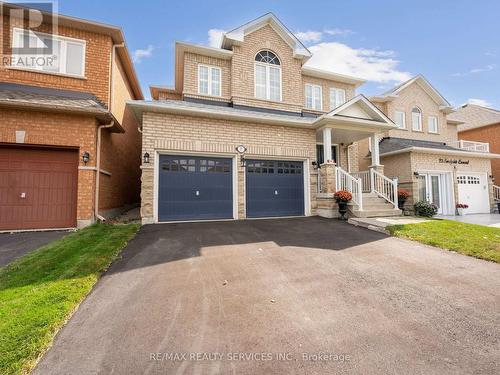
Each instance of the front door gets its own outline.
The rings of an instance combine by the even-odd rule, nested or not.
[[[419,174],[419,200],[425,200],[436,205],[438,208],[438,213],[443,213],[443,199],[441,175],[439,174]]]

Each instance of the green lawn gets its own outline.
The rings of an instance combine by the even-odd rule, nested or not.
[[[0,269],[0,374],[12,374],[27,373],[34,365],[38,357],[47,349],[56,333],[74,311],[78,305],[90,291],[102,272],[106,270],[129,240],[133,238],[139,226],[134,224],[124,225],[111,225],[97,224],[60,239],[37,250]]]
[[[469,224],[446,220],[432,220],[421,223],[402,225],[394,225],[386,228],[392,235],[418,241],[422,243],[458,252],[467,255],[500,263],[500,229],[491,227]]]

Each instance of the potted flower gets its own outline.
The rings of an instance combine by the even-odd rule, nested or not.
[[[437,214],[438,208],[435,204],[428,202],[424,200],[425,201],[420,201],[415,204],[414,206],[416,215],[418,216],[427,217],[432,217],[436,215]]]
[[[465,215],[465,211],[463,211],[469,207],[467,204],[458,203],[457,205],[456,203],[456,208],[459,216],[463,216]]]
[[[352,195],[350,192],[343,190],[339,190],[341,191],[337,191],[334,195],[334,198],[338,205],[339,211],[342,220],[346,220],[344,216],[347,212],[347,203],[352,200]]]
[[[406,201],[410,195],[409,191],[408,191],[404,189],[398,189],[398,208],[402,210],[404,210],[404,205]]]

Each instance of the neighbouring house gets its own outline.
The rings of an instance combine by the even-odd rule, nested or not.
[[[143,223],[208,219],[236,219],[309,215],[336,216],[338,211],[332,193],[343,188],[353,193],[351,214],[360,216],[401,214],[395,206],[395,183],[383,175],[376,151],[371,162],[379,186],[386,190],[387,198],[368,192],[363,194],[360,183],[349,172],[358,170],[357,141],[394,128],[394,123],[364,96],[355,93],[357,87],[363,83],[361,79],[312,68],[307,65],[311,52],[273,14],[269,13],[224,34],[219,48],[177,42],[175,48],[175,87],[151,86],[152,101],[132,101],[128,103],[142,126],[142,153],[141,215]]]
[[[378,135],[380,157],[386,176],[398,178],[399,186],[408,190],[411,196],[407,203],[409,210],[416,201],[426,200],[437,204],[439,214],[454,215],[456,203],[464,203],[468,205],[467,213],[489,213],[493,203],[493,192],[496,188],[493,183],[491,168],[491,159],[495,161],[500,155],[494,153],[495,149],[490,149],[485,141],[494,142],[492,138],[487,139],[471,136],[467,142],[462,141],[464,132],[459,133],[460,127],[464,125],[459,113],[455,113],[450,104],[422,75],[413,78],[378,96],[370,97],[372,102],[394,121],[397,128]],[[368,170],[370,162],[369,156],[372,151],[369,140],[362,140],[358,146],[360,159],[359,164],[361,170]]]
[[[461,147],[472,150],[485,149],[492,153],[500,154],[500,111],[495,109],[483,107],[478,105],[470,104],[466,104],[456,109],[455,113],[451,114],[449,118],[463,123],[458,126],[458,137],[461,143]],[[498,185],[500,182],[500,160],[494,158],[491,162],[492,173],[494,180]],[[494,188],[494,195],[496,200],[500,200],[500,189]]]
[[[98,218],[111,216],[123,208],[139,202],[141,146],[141,137],[135,116],[125,108],[126,101],[144,99],[120,28],[66,16],[40,12],[43,22],[35,28],[27,29],[29,10],[16,5],[2,4],[1,54],[4,62],[0,68],[0,207],[0,230],[63,228],[89,225]],[[42,47],[51,49],[40,52]]]

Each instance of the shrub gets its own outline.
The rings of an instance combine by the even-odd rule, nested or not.
[[[458,203],[457,205],[456,203],[456,208],[468,209],[466,208],[470,207],[466,204]]]
[[[398,199],[404,200],[408,199],[408,198],[410,195],[409,191],[408,191],[404,189],[398,189]]]
[[[342,202],[348,202],[352,200],[352,195],[350,192],[343,190],[339,190],[341,191],[337,191],[334,195],[334,199],[335,199],[337,203]]]
[[[428,201],[419,201],[414,205],[415,211],[418,216],[429,217],[436,215],[438,208],[435,204],[427,202]]]

